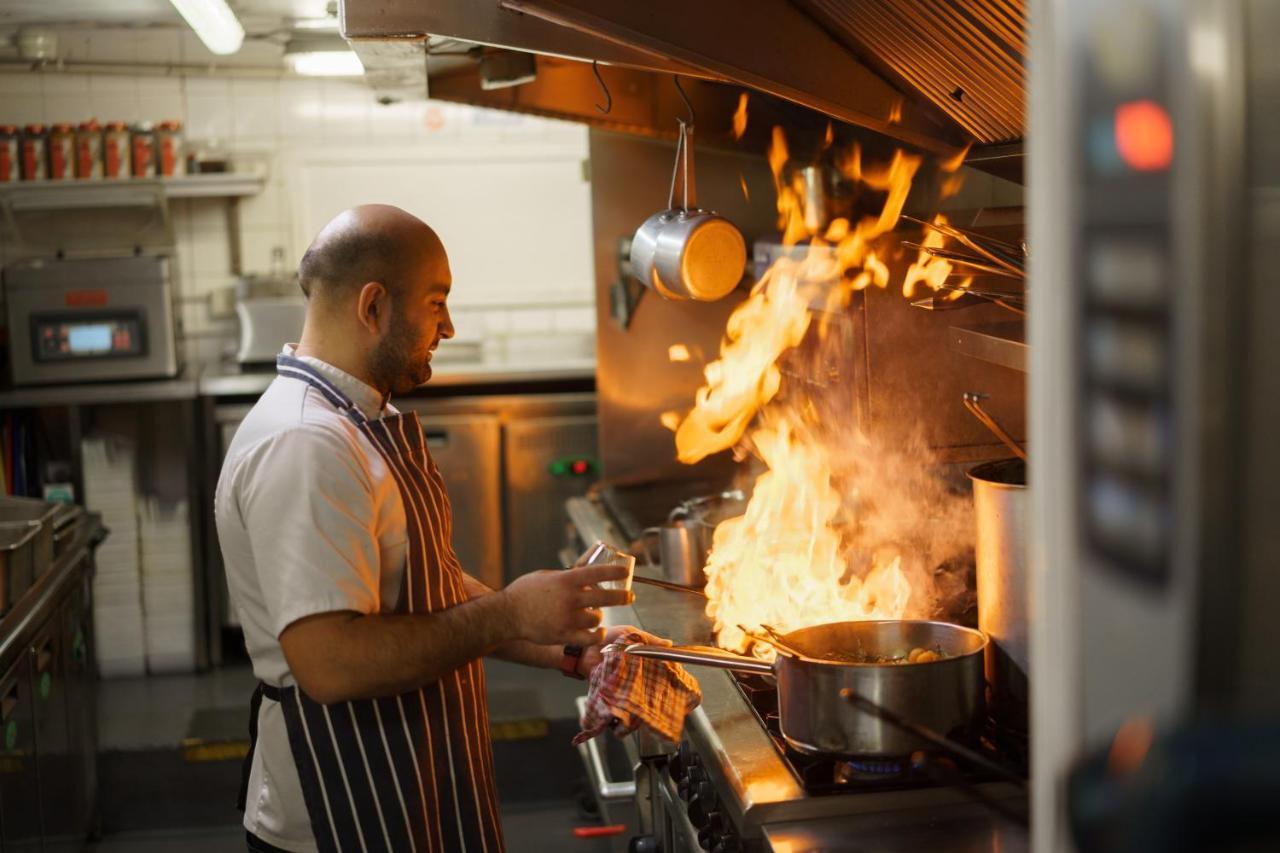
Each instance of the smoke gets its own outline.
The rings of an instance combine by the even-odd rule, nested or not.
[[[825,316],[813,324],[803,343],[785,355],[781,393],[761,414],[762,421],[785,419],[804,434],[803,442],[821,445],[829,459],[831,484],[841,497],[841,508],[833,522],[841,534],[842,554],[848,565],[847,574],[863,578],[872,567],[899,559],[913,591],[904,617],[969,622],[976,618],[973,572],[974,519],[972,497],[967,481],[947,469],[927,441],[917,419],[902,413],[901,425],[879,425],[875,431],[864,430],[857,417],[857,380],[852,367],[858,360],[859,341],[848,314]]]

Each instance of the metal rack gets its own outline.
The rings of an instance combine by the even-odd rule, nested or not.
[[[1028,351],[1023,324],[1019,322],[1007,322],[968,327],[950,326],[950,348],[958,353],[1025,373],[1027,369]]]

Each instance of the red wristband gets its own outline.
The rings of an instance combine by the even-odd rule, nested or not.
[[[563,654],[560,666],[563,675],[567,677],[585,681],[585,677],[579,673],[578,669],[583,651],[581,647],[570,645],[566,645],[563,650]]]

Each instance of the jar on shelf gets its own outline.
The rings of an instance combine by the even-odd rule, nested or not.
[[[186,167],[182,129],[182,122],[175,120],[167,120],[159,123],[156,128],[156,161],[159,175],[166,177],[180,176],[186,173]]]
[[[76,133],[76,174],[78,178],[96,180],[104,177],[103,150],[103,134],[99,123],[93,119],[80,123]]]
[[[14,125],[0,125],[0,183],[13,183],[21,180],[21,141],[18,127]]]
[[[132,127],[132,176],[136,178],[152,177],[156,174],[155,141],[155,132],[153,126],[150,122],[140,122]]]
[[[76,139],[74,126],[69,123],[55,123],[51,128],[48,139],[49,159],[49,180],[61,181],[72,180],[75,176],[75,155]]]
[[[114,121],[106,123],[103,135],[103,176],[108,179],[123,179],[131,176],[131,157],[132,135],[128,126],[124,122]]]
[[[48,175],[48,132],[46,126],[42,124],[36,123],[26,125],[23,130],[21,142],[21,173],[23,181],[39,181],[46,180]]]

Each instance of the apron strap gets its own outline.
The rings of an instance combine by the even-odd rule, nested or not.
[[[248,788],[252,765],[258,739],[258,721],[262,700],[265,697],[277,703],[281,701],[283,694],[280,688],[259,681],[253,692],[250,703],[249,734],[249,748],[242,762],[241,783],[237,799],[237,809],[242,813],[246,810]]]

